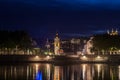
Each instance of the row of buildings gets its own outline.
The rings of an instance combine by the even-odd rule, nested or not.
[[[92,41],[94,37],[86,37],[74,38],[65,40],[61,40],[57,32],[54,39],[54,41],[49,42],[48,38],[45,45],[46,49],[42,49],[39,47],[35,47],[31,50],[29,50],[29,49],[25,51],[21,50],[19,50],[17,46],[13,49],[11,50],[8,48],[6,48],[3,50],[0,49],[0,54],[12,54],[27,55],[33,55],[38,54],[53,55],[64,55],[69,54],[67,55],[72,54],[84,55],[85,54],[92,55],[97,53],[91,52],[91,50],[93,46],[93,45]],[[107,34],[111,36],[119,35],[119,34],[118,30],[113,30],[113,28],[110,32],[108,29]],[[119,54],[120,52],[120,50],[116,50],[114,51],[110,51],[109,54]],[[38,44],[34,41],[33,40],[34,44]],[[103,54],[105,54],[104,50],[102,53]]]
[[[57,32],[56,35],[54,39],[53,45],[54,45],[52,49],[53,49],[53,52],[52,53],[56,55],[71,54],[75,54],[82,55],[86,54],[89,55],[93,55],[97,53],[91,51],[91,50],[93,46],[92,39],[95,37],[83,38],[74,38],[66,40],[60,40],[60,38]],[[117,29],[115,30],[112,29],[110,32],[108,29],[107,34],[111,36],[119,35],[119,33]],[[119,54],[119,52],[120,50],[116,50],[114,51],[110,51],[109,54]],[[46,43],[47,50],[48,48],[50,53],[51,46],[50,48],[51,44],[50,46],[48,39]],[[102,53],[101,51],[101,54],[105,54],[104,50]]]

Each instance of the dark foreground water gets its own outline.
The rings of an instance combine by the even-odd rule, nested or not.
[[[120,65],[116,64],[112,65],[114,64],[83,64],[67,65],[61,66],[49,64],[34,63],[32,64],[20,64],[4,65],[0,65],[0,80],[120,80]]]

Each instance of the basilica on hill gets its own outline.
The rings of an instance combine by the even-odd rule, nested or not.
[[[112,36],[117,35],[119,34],[117,28],[116,30],[112,29],[110,32],[108,29],[107,34],[108,34]]]

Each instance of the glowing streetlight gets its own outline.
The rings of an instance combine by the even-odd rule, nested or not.
[[[50,56],[46,56],[47,61],[49,58],[50,60]]]
[[[36,59],[40,57],[39,56],[35,56]]]
[[[85,59],[88,57],[84,56],[82,57]]]
[[[97,56],[97,58],[102,58],[99,56]]]

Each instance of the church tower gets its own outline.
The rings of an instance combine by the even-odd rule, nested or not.
[[[54,51],[55,55],[59,55],[60,45],[60,39],[58,35],[58,33],[56,33],[56,37],[54,39]]]
[[[48,49],[50,48],[49,40],[47,39],[45,47]]]

